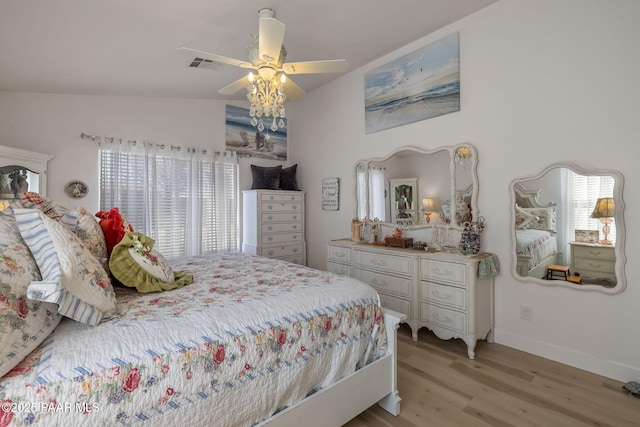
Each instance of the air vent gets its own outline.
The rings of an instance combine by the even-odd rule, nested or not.
[[[218,67],[211,60],[197,57],[193,59],[193,60],[189,65],[189,67],[194,68],[211,69],[215,69]]]

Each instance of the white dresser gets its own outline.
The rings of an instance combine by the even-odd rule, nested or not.
[[[577,242],[570,242],[571,248],[571,271],[573,275],[577,273],[586,278],[598,278],[615,279],[616,275],[615,270],[615,246]]]
[[[306,265],[306,253],[304,211],[305,205],[305,193],[298,191],[260,190],[245,190],[243,194],[243,235],[242,252],[286,260],[301,265]]]
[[[338,274],[349,275],[371,285],[378,291],[383,306],[407,315],[406,323],[411,327],[413,339],[418,340],[418,329],[426,326],[442,339],[461,338],[467,345],[469,358],[475,358],[475,348],[478,338],[493,342],[493,277],[478,279],[478,268],[481,258],[453,254],[435,253],[352,242],[348,240],[337,240],[329,243],[327,269]]]

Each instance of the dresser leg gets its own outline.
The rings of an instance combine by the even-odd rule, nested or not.
[[[466,338],[462,338],[467,345],[468,349],[468,356],[471,360],[475,359],[475,349],[476,343],[477,341],[475,337],[464,337]]]

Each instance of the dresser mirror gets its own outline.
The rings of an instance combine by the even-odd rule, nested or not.
[[[426,228],[442,222],[453,228],[461,229],[465,222],[472,220],[477,210],[478,181],[477,176],[477,153],[475,147],[469,144],[454,146],[447,146],[429,150],[416,147],[403,147],[394,151],[385,157],[366,159],[357,162],[355,166],[356,184],[356,218],[380,219],[388,225],[406,228]]]
[[[27,191],[32,192],[36,192],[46,196],[46,177],[47,161],[53,157],[51,156],[12,147],[0,146],[0,210],[9,205],[12,200],[19,198],[19,194]]]
[[[538,174],[514,180],[511,185],[513,225],[512,244],[514,253],[513,274],[523,280],[551,286],[568,286],[576,289],[593,290],[614,294],[622,292],[626,286],[625,267],[626,259],[624,251],[625,234],[623,190],[623,176],[619,171],[586,169],[570,163],[558,163],[548,167]]]

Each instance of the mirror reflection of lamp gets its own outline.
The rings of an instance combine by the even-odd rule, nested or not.
[[[613,222],[613,220],[615,209],[615,203],[613,198],[598,198],[596,204],[590,218],[595,218],[600,220],[604,225],[602,229],[604,236],[604,240],[600,241],[600,244],[609,245],[614,243],[608,239],[608,235],[610,231],[610,227],[609,224]]]
[[[432,213],[436,210],[436,203],[435,199],[431,198],[423,198],[422,203],[423,211],[424,209],[425,221],[426,223],[430,223],[431,218],[430,217]]]

